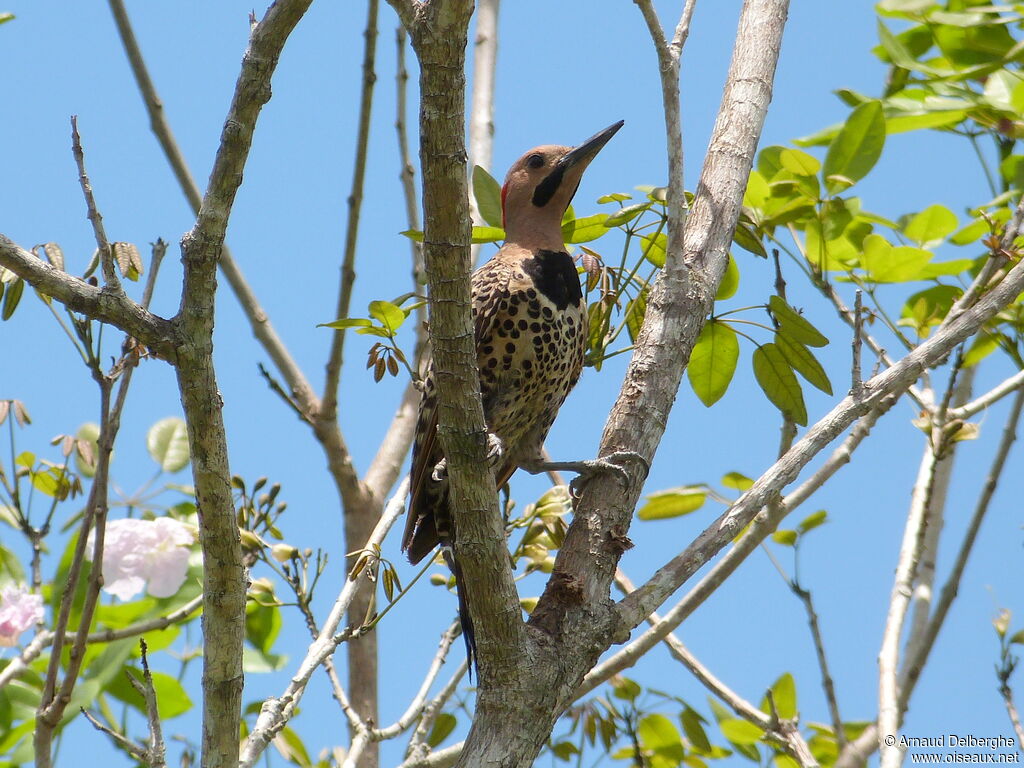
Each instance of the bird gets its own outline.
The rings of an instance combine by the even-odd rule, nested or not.
[[[599,471],[622,469],[607,459],[555,463],[544,459],[543,445],[560,407],[581,375],[588,338],[588,315],[577,269],[564,244],[561,223],[587,166],[624,123],[620,120],[575,147],[546,144],[529,150],[512,165],[500,190],[505,241],[499,250],[470,277],[476,353],[484,415],[488,431],[488,459],[494,468],[496,487],[501,488],[519,467],[534,473],[555,469],[572,470],[587,476]],[[442,555],[455,577],[461,622],[471,671],[476,657],[475,639],[457,558],[455,522],[449,510],[446,462],[437,432],[437,392],[431,367],[426,373],[414,437],[410,475],[410,502],[402,546],[411,564],[415,565],[441,545]]]

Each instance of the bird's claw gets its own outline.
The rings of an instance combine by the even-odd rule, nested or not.
[[[503,441],[497,435],[492,432],[487,432],[487,450],[485,458],[489,467],[494,468],[504,455],[505,450]]]
[[[638,453],[633,451],[616,451],[605,456],[592,460],[574,462],[572,467],[565,467],[579,473],[569,484],[569,490],[573,497],[577,498],[581,495],[584,485],[598,475],[609,472],[615,474],[616,478],[623,488],[627,488],[631,479],[631,473],[620,463],[627,460],[634,460],[640,463],[643,468],[643,476],[641,480],[646,478],[649,473],[650,465],[648,461]]]
[[[488,432],[485,459],[489,467],[493,467],[498,464],[505,452],[504,445],[501,439],[493,433]],[[441,482],[447,479],[447,458],[443,458],[434,465],[431,475],[432,480],[436,482]]]

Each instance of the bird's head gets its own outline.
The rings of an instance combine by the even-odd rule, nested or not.
[[[618,121],[576,147],[545,145],[530,149],[511,166],[501,191],[503,219],[507,242],[514,242],[530,248],[561,249],[564,245],[561,238],[561,220],[577,189],[584,172],[598,152],[623,125],[623,121]]]

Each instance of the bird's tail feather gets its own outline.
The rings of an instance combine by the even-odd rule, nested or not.
[[[461,568],[450,545],[443,545],[442,554],[449,568],[455,577],[459,617],[467,653],[469,675],[471,682],[477,663],[477,655],[473,623],[469,611]]]

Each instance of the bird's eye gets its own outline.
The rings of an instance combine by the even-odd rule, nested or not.
[[[533,154],[528,157],[527,163],[529,167],[534,169],[539,168],[543,166],[545,161],[543,155],[539,154]]]

